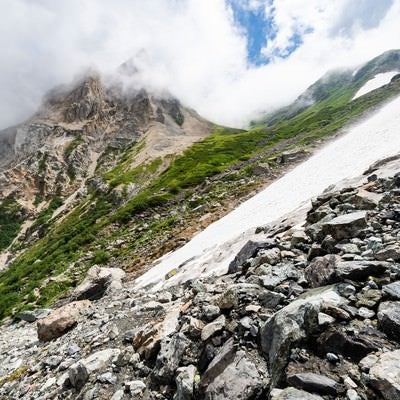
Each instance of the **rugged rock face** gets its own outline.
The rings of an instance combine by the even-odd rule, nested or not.
[[[48,311],[29,312],[26,318],[3,325],[0,329],[0,397],[5,398],[41,399],[214,399],[333,400],[396,399],[400,397],[399,359],[400,345],[399,300],[400,268],[390,250],[399,246],[400,220],[399,179],[398,175],[391,178],[372,180],[361,188],[350,188],[324,194],[313,201],[304,226],[292,228],[285,223],[261,234],[259,241],[246,244],[225,276],[200,279],[156,292],[136,288],[134,282],[123,283],[119,290],[96,290],[96,297],[84,314],[57,309],[47,316]],[[117,271],[93,269],[78,293],[91,293],[91,288],[98,288],[100,277],[120,277]],[[381,199],[359,218],[360,190],[379,195]],[[346,236],[321,234],[327,221],[346,223]],[[74,302],[63,307],[75,309]],[[60,317],[68,313],[67,323]]]
[[[93,175],[99,160],[109,158],[110,149],[126,149],[146,137],[146,146],[137,158],[138,163],[167,154],[174,154],[180,152],[194,142],[208,135],[212,126],[193,111],[185,108],[175,99],[168,95],[156,96],[142,90],[125,90],[115,83],[106,85],[97,74],[91,74],[71,86],[55,89],[48,94],[39,112],[26,122],[13,128],[0,132],[0,200],[12,195],[23,204],[32,208],[35,199],[58,195],[68,196],[81,187],[83,181]],[[112,167],[116,160],[108,166]]]

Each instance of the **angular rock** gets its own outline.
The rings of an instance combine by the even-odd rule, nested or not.
[[[299,342],[309,336],[318,329],[318,314],[323,302],[328,302],[332,304],[340,304],[346,300],[340,297],[333,287],[310,290],[299,298],[277,312],[261,327],[260,333],[262,350],[269,362],[270,370],[272,377],[272,384],[274,385],[280,381],[290,353],[290,349]]]
[[[366,228],[367,224],[366,219],[366,211],[360,211],[341,215],[335,218],[330,221],[323,224],[323,230],[325,234],[329,234],[337,240],[339,240],[356,237],[360,234],[362,230]]]
[[[230,274],[238,272],[239,267],[243,265],[248,259],[252,257],[256,254],[257,250],[264,248],[268,248],[273,245],[273,242],[260,242],[249,240],[243,247],[231,262],[229,265],[228,273]]]
[[[181,333],[178,333],[173,336],[164,338],[161,341],[161,347],[157,358],[153,375],[158,382],[163,382],[167,383],[172,379],[186,349],[190,343],[189,339],[187,339],[185,335]]]
[[[346,357],[347,357],[356,362],[358,362],[367,355],[372,352],[378,351],[384,347],[387,347],[389,344],[385,335],[381,332],[371,327],[366,327],[360,331],[354,332],[353,330],[342,327],[331,327],[320,335],[318,342],[321,349],[325,352],[332,352],[339,353]]]
[[[87,299],[92,300],[96,300],[102,297],[105,292],[108,288],[121,289],[122,287],[122,281],[126,274],[121,268],[104,268],[94,265],[96,266],[91,267],[87,273],[86,277],[82,283],[75,289],[71,296],[75,300],[82,300]]]
[[[400,300],[400,281],[396,281],[396,282],[391,283],[382,287],[382,293],[390,298],[394,300]]]
[[[224,315],[220,315],[217,319],[210,323],[205,326],[202,330],[201,334],[201,338],[204,342],[205,341],[207,340],[217,332],[221,331],[225,326],[226,322],[226,319]]]
[[[390,245],[385,247],[377,252],[376,251],[375,258],[378,260],[386,260],[391,259],[395,261],[399,261],[400,259],[400,248],[396,245]]]
[[[388,336],[399,341],[400,341],[400,300],[395,302],[383,302],[379,305],[377,317],[381,328]]]
[[[246,400],[255,398],[261,391],[263,387],[263,381],[254,362],[250,359],[245,351],[237,351],[231,359],[225,359],[225,363],[220,362],[220,369],[215,368],[215,364],[210,368],[214,368],[214,374],[208,374],[209,378],[207,386],[204,389],[204,400],[220,400],[229,399]],[[201,382],[204,384],[204,380]]]
[[[333,255],[329,255],[314,259],[305,270],[305,276],[312,287],[317,287],[328,284],[342,281],[348,279],[360,281],[365,280],[369,275],[378,276],[382,274],[390,268],[390,263],[381,261],[340,261],[340,257]]]
[[[400,350],[394,350],[396,351],[384,353],[379,356],[377,363],[372,366],[369,372],[370,384],[381,393],[385,400],[392,400],[400,398]]]
[[[194,384],[195,378],[197,371],[196,367],[194,365],[190,365],[186,367],[182,367],[177,370],[178,374],[176,378],[176,382],[177,390],[175,395],[174,400],[190,400],[193,398]]]
[[[47,317],[51,312],[51,310],[49,309],[35,309],[37,310],[28,311],[24,311],[18,314],[17,317],[19,319],[31,323],[43,318]]]
[[[340,256],[330,254],[322,257],[318,257],[313,260],[305,270],[305,277],[312,287],[316,288],[322,286],[335,280],[335,276],[336,266],[340,260]]]
[[[287,376],[287,382],[294,387],[308,391],[315,392],[322,394],[332,395],[336,395],[340,392],[343,392],[343,390],[337,382],[330,378],[326,376],[314,373],[308,372],[303,373],[299,373]]]
[[[37,325],[38,338],[42,341],[50,341],[59,337],[75,326],[80,316],[84,314],[85,310],[90,306],[91,302],[88,300],[83,300],[70,303],[53,311],[48,317],[38,320]]]

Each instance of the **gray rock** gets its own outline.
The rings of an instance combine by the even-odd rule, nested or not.
[[[354,389],[348,389],[346,393],[346,396],[348,400],[362,400],[361,398],[358,394]]]
[[[303,373],[299,373],[287,376],[287,382],[291,385],[300,389],[303,389],[307,391],[316,392],[321,394],[334,395],[343,390],[337,382],[330,378],[326,376],[314,373],[308,372]]]
[[[242,351],[238,351],[234,356],[233,359],[227,361],[224,369],[209,378],[209,382],[204,390],[204,400],[218,400],[231,399],[244,400],[251,399],[260,394],[263,387],[263,381],[254,362],[249,358],[246,352]]]
[[[400,248],[396,245],[389,245],[382,249],[377,252],[376,251],[375,258],[378,260],[386,260],[391,259],[395,261],[399,261],[400,259]]]
[[[271,396],[271,400],[323,400],[323,398],[317,395],[309,393],[305,391],[297,389],[292,387],[289,387],[282,390],[279,390],[277,394]]]
[[[178,374],[176,378],[176,382],[177,390],[173,400],[190,400],[193,398],[194,384],[195,378],[197,371],[196,367],[194,365],[190,365],[186,367],[182,367],[177,370]]]
[[[317,287],[322,286],[335,280],[335,274],[336,266],[340,260],[340,257],[335,255],[327,255],[322,257],[316,257],[309,265],[305,270],[305,277],[312,287],[316,288]]]
[[[382,286],[382,293],[392,299],[396,300],[400,300],[400,281],[397,281],[390,284]]]
[[[400,398],[400,350],[394,350],[396,351],[384,353],[380,355],[378,361],[370,368],[369,376],[371,385],[381,393],[385,400],[392,400]]]
[[[400,300],[395,302],[382,302],[379,306],[378,311],[378,315],[377,313],[379,323],[381,328],[388,336],[397,340],[400,340]]]
[[[82,362],[79,362],[70,367],[70,368],[68,372],[69,381],[73,388],[74,387],[77,391],[81,390],[84,385],[85,385],[89,378],[89,372],[86,367]]]
[[[275,265],[279,263],[281,258],[281,254],[280,250],[276,247],[275,248],[263,250],[259,251],[258,255],[258,259],[259,257],[261,263],[266,263],[271,265]]]
[[[130,381],[125,383],[125,387],[128,389],[129,393],[133,396],[138,396],[142,395],[146,388],[146,384],[143,381],[139,380],[133,380],[135,381]]]
[[[105,372],[107,373],[102,374],[97,377],[97,380],[101,383],[108,384],[112,384],[112,385],[116,384],[117,380],[117,377],[110,372]]]
[[[69,369],[68,374],[71,385],[78,390],[80,390],[86,382],[91,374],[105,367],[110,363],[112,359],[120,354],[120,349],[116,348],[111,348],[102,350],[92,354],[85,358],[72,365]]]
[[[349,327],[343,326],[334,326],[330,327],[320,335],[317,341],[320,349],[326,352],[332,352],[339,353],[348,358],[356,362],[358,362],[370,353],[378,351],[384,347],[388,347],[390,345],[387,340],[387,337],[381,332],[371,327],[367,326],[354,332],[354,330]]]
[[[342,215],[335,218],[330,221],[323,224],[323,230],[325,234],[329,234],[337,240],[352,238],[358,236],[362,230],[366,228],[367,224],[366,219],[366,211],[360,211]]]
[[[35,310],[29,311],[24,311],[18,314],[16,318],[23,320],[27,322],[31,322],[31,323],[43,318],[47,317],[51,312],[51,310],[49,309],[39,309]]]
[[[85,300],[83,299],[95,300],[101,298],[107,289],[122,289],[122,281],[126,274],[121,268],[102,268],[96,265],[90,268],[84,281],[75,289],[71,296],[75,300]]]
[[[117,390],[113,395],[111,399],[112,400],[122,400],[124,396],[124,392],[121,388],[120,390]]]
[[[267,248],[273,246],[273,242],[258,242],[249,240],[243,247],[235,257],[234,260],[230,263],[228,273],[231,274],[237,272],[240,266],[242,266],[247,260],[255,255],[258,249]]]
[[[221,311],[219,307],[215,305],[209,304],[205,304],[207,305],[203,305],[202,310],[203,317],[207,320],[212,320],[219,316]]]
[[[336,256],[328,255],[321,258],[317,258],[305,269],[305,276],[312,286],[314,287],[342,281],[348,279],[361,281],[365,279],[370,275],[375,276],[380,275],[390,268],[390,264],[382,261],[342,261]]]
[[[175,372],[178,367],[184,353],[186,349],[190,342],[183,333],[178,333],[170,337],[163,338],[161,341],[161,348],[157,357],[155,366],[153,374],[157,381],[162,382],[169,382],[174,376]]]
[[[226,322],[226,319],[224,315],[220,315],[217,319],[210,323],[205,326],[202,330],[201,334],[201,338],[204,342],[205,341],[207,340],[217,332],[221,331],[225,326]]]
[[[285,367],[292,347],[318,329],[318,313],[323,302],[328,302],[332,304],[339,304],[344,301],[332,287],[311,290],[299,297],[301,297],[277,312],[261,327],[260,333],[262,350],[269,360],[270,370],[272,377],[273,386],[281,380],[284,367]]]

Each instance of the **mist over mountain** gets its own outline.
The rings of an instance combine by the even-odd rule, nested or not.
[[[400,51],[398,47],[400,2],[387,0],[284,1],[259,0],[95,1],[3,0],[0,4],[3,61],[0,66],[0,219],[0,399],[161,400],[400,400]]]

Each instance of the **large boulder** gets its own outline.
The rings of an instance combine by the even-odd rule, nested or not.
[[[98,266],[94,266],[89,269],[86,277],[82,283],[76,288],[72,294],[72,298],[75,300],[81,300],[85,299],[94,300],[101,298],[107,289],[122,289],[122,281],[126,274],[121,268],[103,268]]]
[[[341,215],[323,224],[323,230],[325,234],[330,235],[335,239],[339,240],[357,237],[361,232],[367,226],[366,217],[366,211],[359,211],[352,213]]]
[[[318,314],[324,302],[334,305],[339,305],[347,301],[339,295],[334,287],[326,287],[310,290],[299,298],[277,312],[260,328],[261,344],[262,350],[268,360],[272,377],[272,384],[275,385],[282,379],[282,374],[287,362],[291,348],[314,333],[318,328]]]
[[[233,344],[233,340],[228,340],[212,361],[203,375],[200,385],[204,394],[204,400],[217,400],[230,399],[245,400],[253,398],[263,390],[264,383],[263,378],[260,374],[254,362],[245,351],[237,351]]]
[[[84,300],[80,301],[76,301],[68,304],[53,311],[48,317],[38,320],[37,325],[37,331],[39,340],[44,341],[50,341],[61,336],[74,327],[77,323],[80,316],[84,314],[91,303],[89,300]]]
[[[392,400],[400,398],[400,350],[396,350],[396,351],[384,353],[380,355],[377,362],[371,367],[369,372],[370,382],[371,385],[380,392],[385,400]]]

